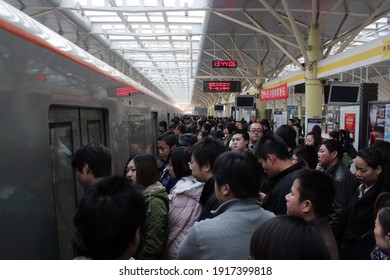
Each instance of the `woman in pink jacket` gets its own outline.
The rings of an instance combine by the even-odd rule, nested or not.
[[[168,223],[168,240],[166,244],[166,257],[169,259],[176,259],[179,246],[191,227],[198,218],[202,209],[199,200],[203,187],[204,183],[198,182],[192,175],[188,165],[191,159],[191,154],[186,147],[178,147],[171,153],[168,165],[170,174],[178,180],[171,192],[169,196],[170,200],[169,204]]]

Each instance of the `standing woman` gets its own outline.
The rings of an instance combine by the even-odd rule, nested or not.
[[[177,182],[169,195],[170,200],[169,204],[168,223],[168,239],[166,245],[166,257],[169,259],[177,259],[177,254],[179,246],[187,234],[189,230],[200,215],[202,207],[199,201],[203,189],[204,183],[198,181],[193,177],[192,172],[189,167],[189,163],[191,160],[191,152],[185,147],[179,147],[171,153],[169,161],[169,171],[173,177],[177,179]]]
[[[125,170],[125,176],[140,185],[144,188],[143,194],[144,192],[146,211],[146,220],[145,224],[142,228],[141,239],[141,243],[138,251],[134,258],[137,259],[162,259],[163,252],[167,237],[168,209],[169,199],[165,188],[159,181],[159,173],[156,160],[153,155],[145,153],[135,154],[134,158],[130,159],[127,164]]]
[[[359,151],[355,160],[356,172],[356,176],[360,183],[353,196],[350,202],[348,210],[347,228],[346,228],[340,252],[341,259],[370,259],[370,253],[375,243],[374,232],[375,219],[374,214],[374,208],[375,202],[379,194],[388,190],[384,180],[386,170],[384,165],[382,155],[377,151],[371,148],[366,148]]]

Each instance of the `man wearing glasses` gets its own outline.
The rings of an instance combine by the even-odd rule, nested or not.
[[[262,125],[259,123],[255,122],[251,124],[249,128],[249,134],[250,140],[248,146],[248,150],[252,152],[253,153],[255,146],[258,141],[263,136],[263,132]]]

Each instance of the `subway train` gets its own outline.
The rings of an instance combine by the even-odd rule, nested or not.
[[[73,256],[70,242],[74,232],[73,221],[74,212],[83,193],[82,188],[77,184],[71,165],[72,155],[81,146],[93,141],[109,147],[112,153],[114,173],[121,174],[129,154],[140,151],[146,151],[156,154],[157,123],[162,120],[168,121],[176,115],[180,115],[180,111],[162,98],[131,79],[4,2],[0,2],[0,128],[1,135],[0,141],[0,259],[71,259]]]

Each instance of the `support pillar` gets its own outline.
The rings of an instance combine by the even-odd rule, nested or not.
[[[320,81],[317,76],[317,62],[322,60],[322,51],[320,37],[320,32],[318,28],[312,25],[310,28],[308,40],[308,46],[307,55],[309,60],[306,64],[305,74],[306,78],[305,85],[305,92],[306,122],[306,128],[307,126],[307,118],[322,118],[322,101],[323,87]]]
[[[267,101],[260,101],[260,97],[256,100],[256,117],[260,117],[261,119],[266,118],[266,113],[265,115],[267,105],[266,102]],[[264,65],[263,63],[260,63],[257,70],[257,75],[260,76],[256,79],[255,83],[257,87],[257,90],[260,91],[261,87],[262,84],[265,83],[264,74],[265,76]],[[260,96],[261,95],[259,93],[258,96]],[[258,112],[258,116],[257,114]]]

